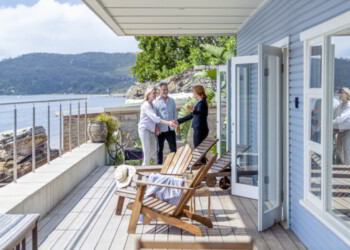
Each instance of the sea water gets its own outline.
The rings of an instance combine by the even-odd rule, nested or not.
[[[25,96],[0,96],[0,133],[7,130],[14,130],[14,111],[16,108],[17,116],[17,129],[29,127],[33,125],[33,107],[35,107],[35,126],[43,126],[47,132],[48,130],[48,115],[50,118],[50,146],[57,149],[59,144],[59,105],[62,104],[62,111],[65,115],[69,114],[70,102],[72,106],[72,113],[76,115],[78,108],[78,102],[80,102],[80,113],[85,114],[85,100],[77,101],[69,101],[69,99],[82,98],[87,98],[87,102],[88,112],[96,108],[111,107],[122,106],[125,102],[126,98],[124,97],[96,95],[27,95]],[[20,102],[30,102],[52,100],[57,100],[60,99],[65,99],[66,101],[47,103],[49,102],[40,103],[18,104]],[[18,103],[17,105],[1,105],[5,103]],[[50,111],[48,111],[48,105],[50,105]]]

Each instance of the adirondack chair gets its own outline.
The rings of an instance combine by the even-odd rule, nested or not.
[[[213,226],[211,220],[191,212],[190,211],[188,206],[186,205],[195,193],[196,189],[201,188],[200,184],[212,166],[216,159],[216,154],[207,164],[198,171],[192,181],[190,181],[188,187],[181,187],[159,184],[144,182],[135,180],[137,187],[137,191],[136,195],[132,194],[129,192],[122,192],[125,190],[119,190],[118,195],[122,197],[126,197],[135,201],[128,204],[127,208],[133,211],[129,222],[128,233],[132,234],[136,232],[137,221],[141,213],[144,215],[144,223],[146,224],[150,223],[152,219],[166,223],[166,224],[180,228],[198,236],[202,236],[202,232],[198,226],[184,222],[179,218],[185,217],[198,222],[210,228]],[[173,205],[161,200],[151,197],[144,199],[145,190],[147,185],[152,185],[180,189],[184,190],[180,203],[176,206]]]
[[[158,172],[162,174],[169,175],[182,176],[185,172],[192,158],[192,148],[187,144],[181,147],[174,153],[170,153],[167,157],[165,162],[163,166],[143,166],[135,167],[138,175],[148,176],[152,172]],[[116,215],[120,215],[121,210],[120,210],[123,206],[124,202],[124,198],[117,196],[117,204]],[[136,195],[136,191],[131,190],[128,192],[134,192]],[[118,193],[119,189],[115,192]]]
[[[206,153],[217,143],[218,139],[207,137],[198,147],[193,150],[191,159],[187,166],[190,170],[192,173],[192,169],[197,169],[204,164],[199,163],[203,157],[205,157]],[[176,154],[173,153],[169,154],[163,166],[144,166],[136,167],[137,172],[141,173],[142,172],[161,172],[161,171],[165,165],[173,163],[172,162],[172,161],[177,159]],[[180,147],[179,149],[176,151],[179,151]]]
[[[217,182],[216,178],[218,177],[222,177],[220,180],[219,185],[221,189],[225,190],[229,188],[230,186],[230,182],[227,176],[231,176],[231,165],[232,155],[230,151],[228,151],[218,159],[213,165],[210,172],[207,175],[205,179],[207,186],[211,187],[215,187]],[[238,146],[237,144],[237,159],[243,157],[245,152],[249,150],[250,146],[244,145],[239,144]],[[241,173],[243,172],[242,171],[238,164],[237,167],[237,176],[245,175]]]
[[[146,175],[145,172],[149,173],[152,172],[158,172],[163,174],[172,175],[182,175],[186,170],[192,158],[192,151],[191,147],[187,144],[186,145],[181,147],[177,149],[176,153],[170,153],[167,157],[164,163],[164,165],[152,166],[141,166],[135,167],[137,172]]]
[[[219,140],[220,139],[218,139],[207,137],[206,139],[202,141],[198,147],[194,149],[192,155],[192,159],[189,165],[190,171],[191,173],[192,171],[192,169],[196,169],[200,168],[203,164],[200,162],[202,159],[206,154]]]

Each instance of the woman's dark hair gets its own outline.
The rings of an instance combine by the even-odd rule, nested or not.
[[[204,87],[201,85],[197,85],[193,87],[193,89],[197,95],[202,97],[202,98],[206,100],[207,99],[207,95],[206,95]]]

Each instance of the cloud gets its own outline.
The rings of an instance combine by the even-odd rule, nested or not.
[[[350,59],[350,36],[333,36],[332,39],[332,44],[336,45],[335,46],[335,57],[338,58],[343,58]]]
[[[4,58],[15,57],[22,54],[37,52],[41,52],[71,54],[81,53],[90,51],[109,52],[135,52],[140,50],[137,47],[137,41],[132,37],[119,37],[112,32],[96,15],[83,4],[74,5],[67,3],[60,3],[53,0],[41,0],[32,6],[19,5],[0,9],[0,60]]]

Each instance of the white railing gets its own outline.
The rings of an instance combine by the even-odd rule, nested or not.
[[[63,146],[64,140],[64,130],[68,130],[69,136],[69,151],[72,150],[73,137],[72,124],[74,118],[76,124],[75,145],[79,146],[87,141],[87,98],[74,98],[72,99],[61,99],[4,103],[0,103],[0,185],[2,186],[12,181],[17,183],[17,178],[32,170],[34,173],[37,168],[45,164],[50,164],[52,158],[60,157],[65,151]],[[83,114],[83,127],[84,131],[81,139],[81,103],[84,103]],[[68,119],[68,127],[63,120],[64,112],[69,112]],[[73,118],[73,104],[76,108],[75,113]],[[31,141],[31,145],[25,143]],[[11,153],[11,143],[13,148]],[[11,159],[12,161],[12,170],[11,167]],[[25,132],[29,133],[26,136]]]

